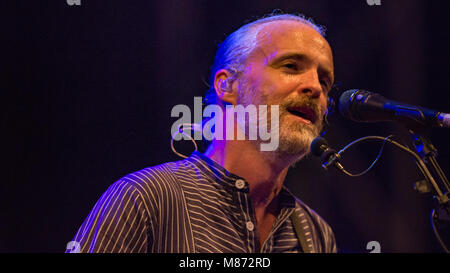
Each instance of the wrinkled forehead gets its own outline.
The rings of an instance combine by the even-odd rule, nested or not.
[[[296,51],[302,54],[314,51],[315,54],[320,54],[332,64],[333,59],[331,49],[328,43],[322,35],[309,24],[297,21],[287,20],[285,21],[279,21],[269,22],[259,26],[257,30],[255,50],[260,51],[269,58],[282,51]]]

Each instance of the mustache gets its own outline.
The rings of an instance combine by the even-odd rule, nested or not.
[[[321,122],[325,114],[325,110],[320,107],[318,102],[315,100],[308,98],[302,97],[304,98],[292,98],[284,100],[279,106],[280,108],[280,114],[284,114],[289,111],[286,109],[300,107],[305,107],[310,109],[314,112],[316,117],[317,117],[317,122]]]

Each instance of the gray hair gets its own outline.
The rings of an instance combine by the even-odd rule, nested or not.
[[[205,104],[213,104],[217,103],[217,97],[214,86],[214,80],[216,72],[221,69],[227,69],[232,75],[230,80],[235,80],[243,70],[243,66],[247,58],[256,46],[257,40],[257,36],[263,24],[275,21],[296,21],[310,26],[325,38],[325,27],[317,25],[310,19],[301,14],[276,14],[272,13],[254,21],[244,25],[234,32],[229,35],[218,47],[214,62],[211,68],[210,81],[210,86],[205,95]]]

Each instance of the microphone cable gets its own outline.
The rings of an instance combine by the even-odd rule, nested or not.
[[[436,208],[432,210],[431,214],[431,218],[430,220],[431,224],[434,234],[441,246],[445,251],[446,253],[450,253],[450,252],[446,245],[442,239],[439,233],[436,228],[434,219],[439,219],[438,215],[436,213]]]
[[[368,136],[357,139],[346,146],[340,150],[337,154],[341,157],[341,154],[349,148],[354,145],[355,145],[360,142],[368,140],[383,140],[383,143],[377,156],[375,159],[367,169],[357,174],[353,174],[342,168],[342,172],[351,177],[357,177],[361,176],[365,174],[372,169],[372,168],[380,158],[386,143],[389,138],[393,137],[393,135],[390,135],[384,138],[377,136]]]
[[[361,176],[367,173],[374,166],[381,156],[382,153],[385,145],[388,142],[396,146],[412,155],[416,160],[420,160],[420,159],[412,150],[405,146],[391,139],[394,135],[390,135],[386,137],[376,136],[368,136],[357,139],[350,143],[339,151],[337,154],[340,158],[342,153],[346,151],[349,148],[357,144],[358,143],[365,141],[374,140],[379,140],[383,141],[382,147],[381,147],[379,152],[376,158],[367,169],[357,174],[353,174],[344,169],[341,170],[347,175],[351,177],[356,177]]]
[[[417,162],[421,162],[421,158],[417,154],[407,147],[391,139],[394,135],[390,135],[384,138],[379,136],[368,136],[360,138],[352,142],[346,146],[337,153],[337,154],[340,159],[340,155],[350,147],[360,142],[370,140],[380,140],[384,142],[379,152],[377,157],[369,167],[364,171],[358,174],[353,174],[349,172],[342,168],[338,168],[347,175],[353,177],[361,176],[369,171],[379,159],[383,150],[385,144],[388,142],[394,145],[413,156]],[[431,213],[430,217],[430,221],[433,232],[439,243],[446,253],[450,253],[450,252],[439,233],[436,227],[435,218],[437,222],[439,219],[438,213],[439,213],[435,207]],[[447,213],[447,217],[446,221],[449,221],[449,211],[444,209],[446,208],[444,207],[439,208],[443,210]],[[418,163],[418,167],[422,170],[423,173],[426,172],[426,168]]]
[[[185,129],[193,132],[198,131],[202,131],[200,126],[199,124],[191,123],[183,123],[178,126],[178,130],[171,136],[171,140],[170,142],[172,151],[177,155],[183,158],[187,158],[189,156],[186,156],[176,151],[176,150],[173,143],[174,142],[174,138],[179,134],[181,134],[186,137],[193,142],[195,149],[195,151],[198,151],[198,147],[196,142],[192,137],[190,134],[185,133]]]

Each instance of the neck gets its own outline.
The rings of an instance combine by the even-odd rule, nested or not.
[[[272,208],[276,202],[278,194],[281,190],[290,164],[294,162],[294,158],[283,156],[274,152],[261,152],[258,145],[253,142],[246,140],[238,141],[213,141],[204,154],[229,171],[241,177],[245,178],[249,185],[250,197],[255,209],[262,208]]]

